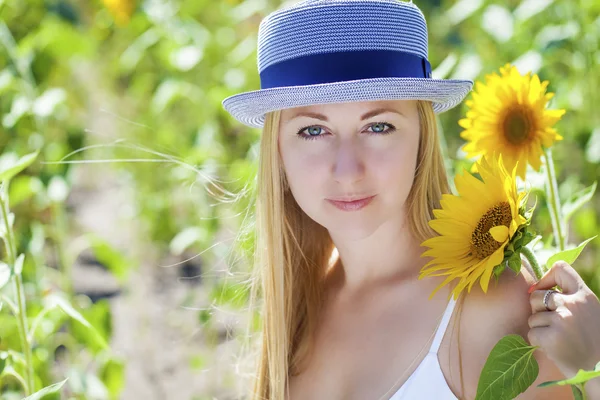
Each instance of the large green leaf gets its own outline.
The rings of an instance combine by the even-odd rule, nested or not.
[[[580,245],[575,248],[559,252],[548,258],[546,265],[547,269],[550,269],[555,262],[560,261],[564,261],[569,264],[572,264],[578,257],[584,248],[589,242],[597,237],[597,234],[581,243]]]
[[[479,380],[476,397],[476,400],[511,400],[531,386],[537,377],[539,372],[539,367],[533,355],[534,350],[538,347],[528,345],[522,337],[513,333],[504,337],[494,346],[482,370]]]

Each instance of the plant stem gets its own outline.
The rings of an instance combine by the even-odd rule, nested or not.
[[[565,250],[565,237],[562,231],[562,221],[560,204],[560,200],[558,196],[558,188],[552,156],[551,148],[544,148],[545,167],[547,175],[546,189],[547,189],[547,201],[550,211],[554,234],[556,242],[560,251]]]
[[[545,273],[544,268],[540,266],[535,257],[535,256],[531,250],[525,246],[523,246],[520,251],[527,259],[536,275],[538,282],[544,274]]]
[[[22,280],[22,276],[20,274],[15,276],[13,280],[14,288],[17,298],[17,302],[19,310],[18,319],[19,332],[21,339],[22,350],[24,354],[26,366],[25,371],[25,378],[28,384],[28,391],[25,396],[28,396],[34,392],[34,378],[31,348],[27,339],[28,334],[26,316],[26,306]]]
[[[34,380],[31,348],[27,339],[28,334],[27,323],[26,304],[21,274],[16,274],[13,279],[13,286],[17,299],[17,325],[26,364],[25,373],[25,388],[26,396],[29,396],[34,390]],[[8,203],[4,201],[8,198],[8,183],[4,182],[0,191],[0,206],[5,226],[7,243],[6,241],[8,264],[14,269],[16,261],[16,248],[14,236],[8,218]]]

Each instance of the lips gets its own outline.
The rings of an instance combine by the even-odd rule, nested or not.
[[[375,196],[375,195],[367,197],[359,198],[350,201],[327,199],[326,200],[330,203],[335,206],[339,209],[345,211],[355,211],[361,209],[369,204]]]
[[[363,196],[354,196],[346,197],[330,198],[326,199],[328,200],[340,202],[351,202],[366,199],[374,196],[369,196],[365,195]]]

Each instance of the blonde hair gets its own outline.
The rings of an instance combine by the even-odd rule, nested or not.
[[[299,373],[310,355],[315,330],[323,298],[322,281],[335,247],[327,230],[307,216],[298,205],[288,188],[278,148],[278,134],[281,111],[267,113],[261,138],[256,193],[256,237],[254,257],[256,279],[251,291],[250,303],[252,310],[262,297],[262,334],[257,356],[251,399],[281,400],[285,398],[289,377]],[[436,119],[430,102],[419,100],[417,104],[420,123],[420,138],[414,182],[407,198],[408,224],[415,238],[420,242],[437,234],[429,227],[428,222],[433,216],[433,209],[440,208],[441,195],[450,191],[439,139]],[[459,350],[459,359],[462,389],[462,363]]]

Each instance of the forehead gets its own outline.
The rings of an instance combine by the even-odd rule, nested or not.
[[[386,112],[387,111],[400,113],[406,117],[417,113],[417,100],[381,100],[377,101],[348,102],[321,104],[290,108],[282,110],[281,116],[282,120],[288,120],[300,114],[319,114],[333,118],[337,116],[346,117],[350,116],[358,118],[372,111]]]

